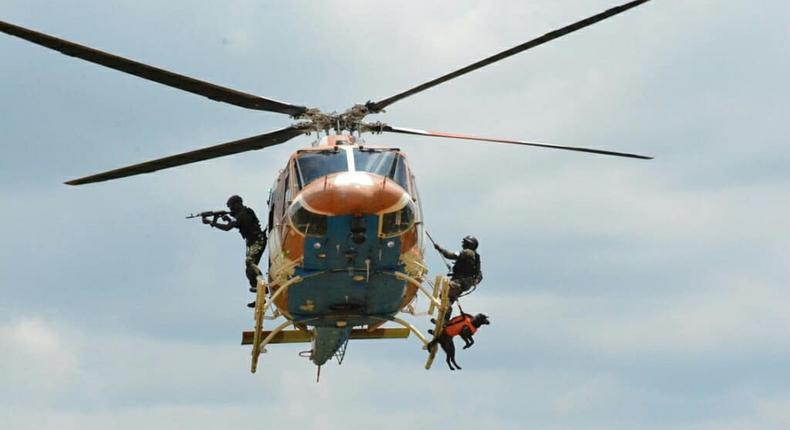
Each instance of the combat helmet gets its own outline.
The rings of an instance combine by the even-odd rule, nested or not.
[[[470,235],[465,237],[462,240],[462,246],[464,249],[468,249],[475,250],[478,248],[478,240],[473,236]]]

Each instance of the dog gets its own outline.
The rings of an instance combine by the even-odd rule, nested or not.
[[[438,343],[446,355],[446,361],[451,371],[462,368],[455,362],[455,348],[453,340],[454,336],[459,335],[465,342],[463,349],[471,347],[474,343],[473,336],[479,327],[490,324],[487,316],[483,314],[478,314],[473,317],[469,314],[462,314],[449,320],[439,336],[437,336],[428,343],[427,348],[430,352]],[[433,330],[429,330],[429,334],[434,334]],[[430,321],[436,323],[435,318]]]

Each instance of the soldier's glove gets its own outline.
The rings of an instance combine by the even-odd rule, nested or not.
[[[227,215],[222,215],[222,220],[224,220],[226,222],[230,222],[231,220],[229,216]]]
[[[212,221],[207,218],[203,217],[205,218],[202,218],[202,223],[205,224],[211,224]]]

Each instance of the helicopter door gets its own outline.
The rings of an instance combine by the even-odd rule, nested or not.
[[[288,169],[286,168],[280,172],[278,179],[274,185],[270,201],[270,224],[279,228],[282,226],[285,209],[285,191],[288,186],[289,178]]]
[[[416,217],[415,221],[417,230],[417,243],[419,249],[424,249],[424,234],[423,215],[422,210],[421,201],[417,187],[415,177],[413,173],[409,172],[410,182],[410,190],[413,202],[414,202],[417,209],[416,212]]]
[[[274,190],[270,188],[269,194],[268,201],[267,199],[268,211],[267,232],[271,232],[274,226],[274,204],[273,200],[274,194]]]
[[[287,173],[283,180],[283,190],[282,195],[279,206],[278,216],[282,223],[284,219],[291,196],[290,189],[290,173]]]

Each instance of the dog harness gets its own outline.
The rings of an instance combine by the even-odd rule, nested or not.
[[[472,334],[476,333],[477,329],[472,323],[473,317],[467,314],[463,314],[455,317],[448,321],[447,325],[444,331],[446,335],[453,337],[459,335],[462,331],[464,327],[468,327]]]

